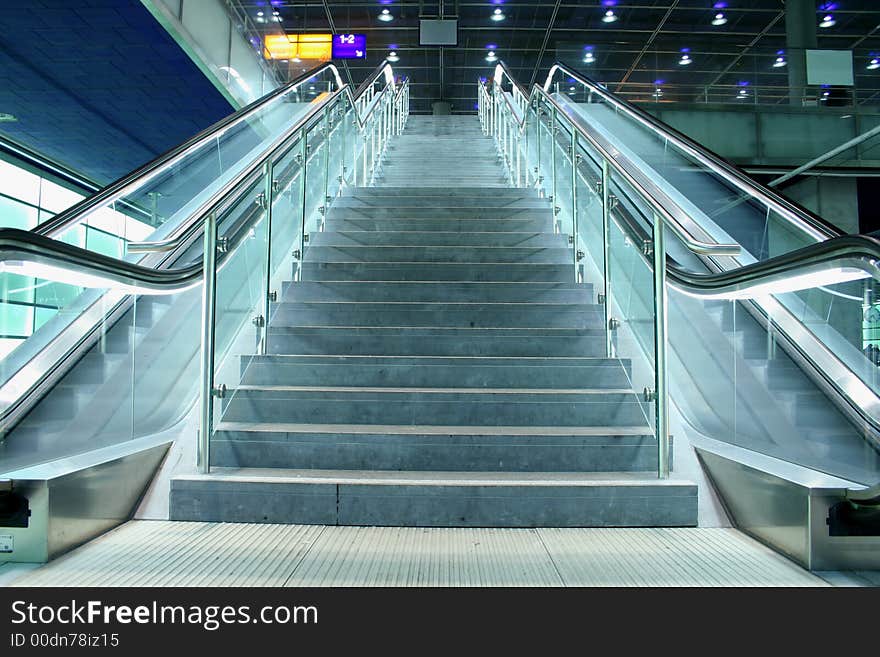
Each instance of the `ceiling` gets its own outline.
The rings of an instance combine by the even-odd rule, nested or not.
[[[0,122],[0,133],[99,183],[109,183],[232,112],[230,104],[138,0],[2,0],[0,10],[0,112],[15,118]]]
[[[540,81],[557,58],[637,101],[657,101],[652,94],[657,84],[663,84],[663,100],[698,101],[710,90],[713,101],[736,102],[737,97],[729,91],[748,84],[758,102],[787,102],[784,91],[788,78],[787,67],[772,66],[785,48],[785,3],[781,0],[595,0],[587,3],[570,0],[486,0],[479,2],[419,2],[395,0],[228,0],[228,4],[244,19],[247,29],[258,33],[351,32],[367,34],[368,59],[348,62],[347,68],[353,82],[358,83],[393,49],[401,57],[394,70],[411,79],[413,111],[430,111],[431,102],[442,99],[452,103],[455,112],[473,111],[475,80],[490,74],[494,65],[484,60],[491,45],[523,84]],[[832,3],[816,1],[816,25],[829,10],[822,7],[831,3],[835,25],[817,29],[819,49],[854,50],[858,103],[880,104],[880,70],[866,69],[874,53],[880,54],[880,2],[876,0],[842,0]],[[459,45],[443,48],[419,46],[419,17],[459,18]],[[382,9],[388,9],[395,19],[387,23],[377,19]],[[679,65],[683,49],[688,49],[691,65]],[[586,65],[583,60],[587,47],[593,51],[594,62]],[[502,10],[504,21],[489,20],[496,8]],[[605,12],[613,11],[618,20],[603,23]],[[724,25],[711,24],[719,12],[724,14]],[[271,19],[276,10],[281,22]]]

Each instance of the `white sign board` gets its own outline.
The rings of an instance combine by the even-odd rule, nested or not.
[[[807,85],[854,86],[853,62],[853,55],[851,50],[806,50]]]

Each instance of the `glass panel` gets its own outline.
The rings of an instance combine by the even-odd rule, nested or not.
[[[214,426],[216,430],[227,408],[234,403],[240,383],[247,383],[247,370],[257,356],[265,322],[257,320],[263,314],[266,290],[267,252],[267,232],[268,224],[265,220],[265,210],[254,201],[265,188],[265,178],[261,177],[243,190],[237,201],[218,220],[218,235],[228,240],[229,255],[218,253],[218,270],[216,276],[215,346],[213,359],[215,387],[225,385],[229,393],[215,404]]]
[[[617,319],[617,328],[610,332],[611,356],[620,360],[627,372],[633,393],[627,396],[627,404],[638,407],[644,433],[655,437],[655,403],[642,393],[645,389],[654,390],[656,386],[654,369],[655,361],[655,325],[653,272],[641,250],[641,246],[625,227],[625,216],[632,217],[639,209],[628,201],[634,194],[625,184],[613,181],[610,189],[621,201],[620,205],[611,212],[608,253],[609,261],[610,295],[608,312],[610,319]]]

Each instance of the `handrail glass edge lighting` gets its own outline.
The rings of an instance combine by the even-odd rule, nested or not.
[[[859,351],[841,349],[842,341],[827,321],[821,328],[807,320],[819,294],[834,301],[863,304],[862,289],[879,277],[880,241],[866,235],[845,235],[825,221],[755,181],[732,164],[560,62],[553,64],[544,83],[527,92],[500,61],[491,75],[478,80],[478,110],[485,133],[494,136],[513,185],[542,189],[551,199],[560,232],[568,232],[576,252],[573,275],[583,281],[583,266],[591,266],[611,330],[628,323],[608,281],[614,256],[608,249],[615,230],[637,256],[653,289],[645,292],[643,320],[649,316],[654,329],[640,340],[642,354],[653,373],[645,398],[657,398],[656,427],[659,436],[669,435],[669,419],[658,393],[668,386],[668,344],[687,337],[666,335],[671,293],[707,303],[729,303],[747,311],[811,378],[848,420],[850,431],[861,438],[868,455],[862,472],[847,471],[819,458],[802,465],[860,484],[848,492],[851,499],[873,499],[880,493],[876,456],[880,440],[880,397],[873,364]],[[663,166],[642,156],[612,135],[625,124],[641,139],[654,141],[692,177],[700,175],[735,198],[719,210],[692,201],[683,180],[680,186],[661,184]],[[758,249],[738,238],[758,215],[763,218],[763,240]],[[598,208],[593,226],[583,205],[594,200]],[[637,297],[638,276],[631,276],[625,289]],[[713,399],[714,405],[734,404],[734,399]],[[786,461],[785,453],[763,452]]]
[[[95,347],[106,348],[114,326],[129,322],[136,333],[138,312],[146,299],[168,298],[167,303],[203,292],[229,269],[229,280],[238,280],[229,297],[241,306],[262,295],[257,331],[266,325],[280,281],[291,278],[291,272],[281,272],[282,263],[301,262],[310,230],[320,230],[327,207],[346,185],[368,185],[390,136],[404,130],[409,106],[409,81],[396,77],[390,65],[384,60],[354,93],[332,63],[320,65],[219,122],[30,231],[0,228],[0,273],[7,298],[22,290],[61,288],[67,303],[8,354],[0,369],[0,475],[169,429],[184,418],[198,398],[167,400],[154,391],[150,409],[138,408],[134,392],[136,368],[155,365],[157,356],[136,354],[132,337],[130,409],[130,432],[122,438],[113,419],[90,431],[103,436],[48,448],[14,440],[20,424]],[[146,242],[127,241],[124,258],[103,255],[78,246],[74,232],[86,222],[100,220],[108,207],[149,217],[156,229]],[[241,332],[241,327],[207,308],[202,319],[226,323],[220,331],[211,325],[210,330],[224,345]],[[207,328],[178,335],[174,346],[186,354],[203,351]],[[213,379],[204,369],[207,361],[222,361],[223,354],[202,355],[201,381]],[[135,418],[140,412],[155,420],[138,427]],[[251,252],[256,241],[267,251],[258,258]],[[215,247],[206,259],[201,247],[212,240]],[[254,270],[261,281],[258,293],[254,288]],[[283,196],[289,207],[278,210]],[[272,208],[279,215],[272,226]]]

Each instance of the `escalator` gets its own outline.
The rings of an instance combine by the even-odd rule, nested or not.
[[[17,560],[44,560],[129,517],[173,441],[191,428],[197,414],[201,383],[229,364],[227,354],[235,340],[264,345],[266,322],[282,282],[296,276],[309,233],[317,233],[328,205],[344,186],[367,184],[392,131],[400,131],[407,113],[408,88],[384,62],[356,90],[343,83],[334,65],[319,66],[220,122],[31,231],[0,229],[4,309],[26,299],[41,309],[30,333],[6,344],[0,372],[0,480],[12,481],[12,496],[30,498],[30,524],[41,537],[20,536]],[[213,359],[206,375],[203,348],[206,332],[203,304],[209,280],[215,306],[209,325]],[[209,233],[215,257],[204,259],[206,237]],[[100,228],[104,241],[95,238],[92,228]],[[69,523],[58,518],[81,518],[81,523]]]
[[[608,341],[608,354],[634,358],[634,387],[657,399],[656,435],[683,434],[695,448],[731,516],[740,527],[814,568],[851,563],[877,563],[877,544],[846,542],[842,535],[877,536],[876,511],[880,480],[879,371],[868,338],[876,301],[878,241],[868,236],[842,236],[832,225],[751,179],[718,156],[565,65],[556,63],[541,86],[523,90],[502,62],[490,84],[479,84],[480,112],[485,129],[496,137],[513,184],[538,189],[552,201],[559,231],[577,246],[572,276],[594,283],[615,339]],[[656,392],[668,386],[668,417]]]

